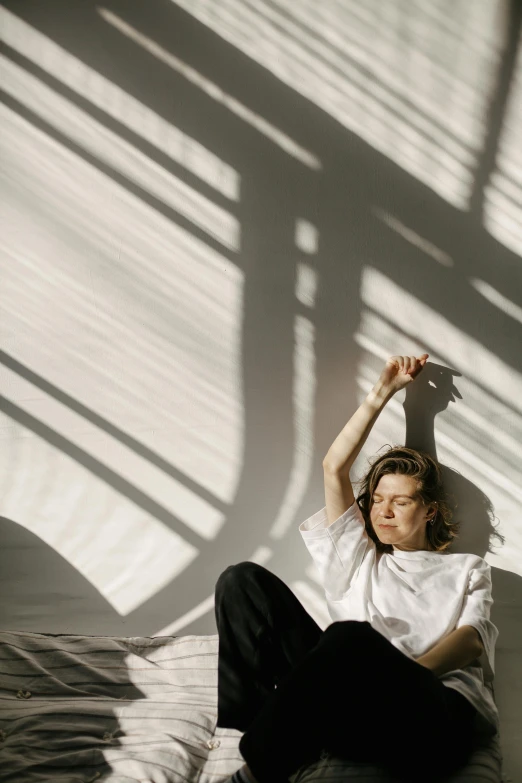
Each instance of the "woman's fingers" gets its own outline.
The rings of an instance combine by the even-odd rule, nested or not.
[[[429,355],[426,353],[417,358],[415,355],[407,356],[396,355],[389,358],[387,364],[391,364],[394,365],[397,371],[406,374],[414,375],[418,374],[425,364]]]
[[[410,369],[410,373],[413,379],[415,379],[423,369],[428,358],[428,354],[424,354],[418,358],[414,357],[410,357],[414,360],[414,364]]]
[[[387,363],[394,365],[396,369],[401,370],[402,368],[402,361],[403,357],[397,355],[390,357],[390,358]]]
[[[408,374],[420,370],[426,362],[429,355],[426,353],[417,358],[415,355],[407,356],[396,355],[389,358],[387,363],[392,364],[400,371]]]

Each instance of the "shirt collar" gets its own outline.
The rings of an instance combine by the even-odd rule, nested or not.
[[[433,552],[425,550],[406,551],[398,550],[394,549],[390,554],[396,559],[421,560],[427,560],[431,559],[431,556],[441,554],[437,552]]]

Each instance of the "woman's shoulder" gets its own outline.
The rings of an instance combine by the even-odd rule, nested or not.
[[[442,556],[443,558],[447,558],[456,562],[462,562],[476,564],[480,564],[489,565],[485,559],[481,556],[475,553],[469,552],[459,552],[445,551],[443,552],[433,552],[433,554],[437,554]]]
[[[483,575],[491,580],[491,566],[484,558],[479,555],[472,553],[441,553],[441,562],[448,564],[449,566],[459,570],[468,572],[469,574],[476,573],[482,576]]]

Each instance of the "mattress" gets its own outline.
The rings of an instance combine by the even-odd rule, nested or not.
[[[221,783],[244,763],[238,748],[241,733],[235,730],[217,728],[217,670],[218,636],[112,637],[1,631],[0,636],[0,783],[137,783]],[[291,783],[362,780],[368,783],[389,783],[390,779],[383,770],[368,764],[352,764],[323,754],[322,758],[294,773]],[[487,747],[479,748],[463,775],[451,778],[452,783],[498,783],[502,780],[499,738],[494,736]]]

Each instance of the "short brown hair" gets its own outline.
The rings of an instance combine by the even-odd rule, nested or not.
[[[397,474],[410,476],[418,481],[417,490],[424,505],[436,504],[437,508],[434,524],[426,524],[426,534],[430,551],[444,552],[458,535],[459,523],[453,520],[453,511],[449,503],[443,485],[440,464],[426,452],[398,446],[391,446],[385,453],[375,458],[365,476],[358,482],[361,486],[357,499],[357,503],[364,517],[366,532],[375,543],[378,552],[393,552],[393,545],[381,542],[377,536],[370,521],[370,511],[374,492],[382,476],[388,474]]]

